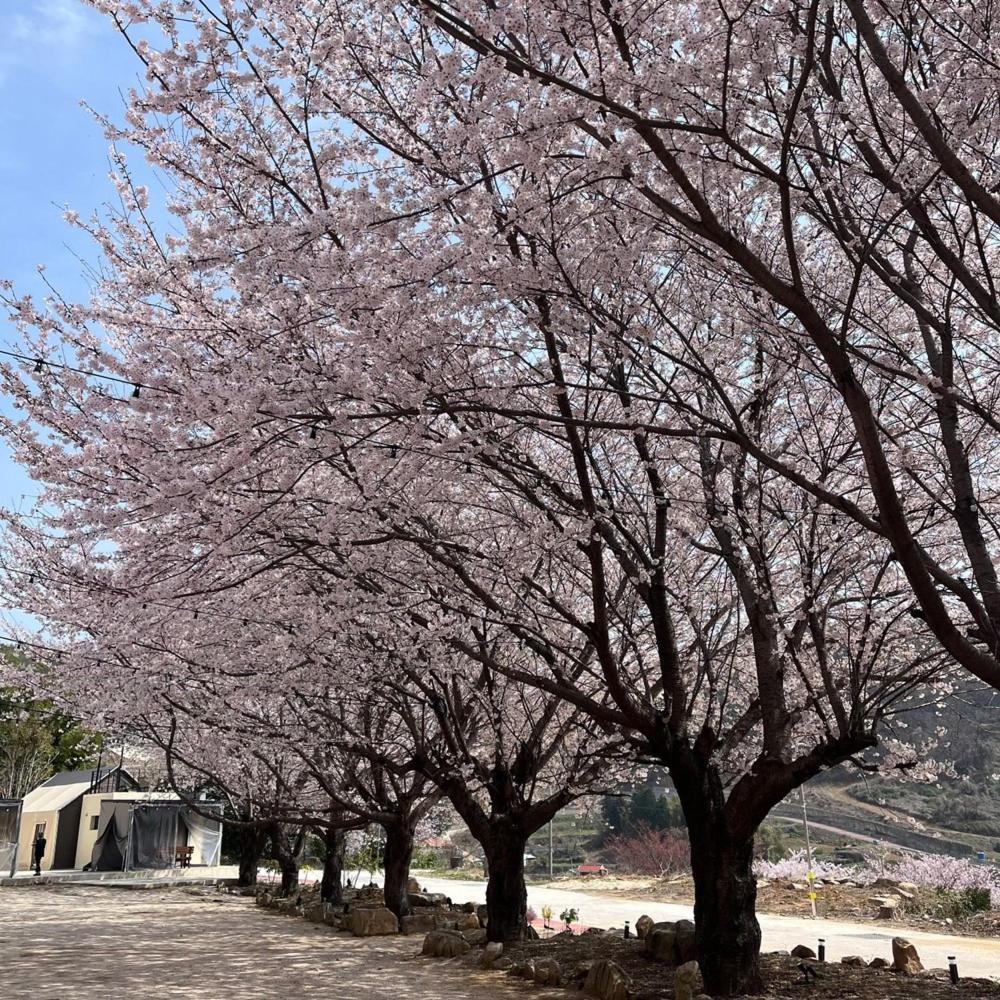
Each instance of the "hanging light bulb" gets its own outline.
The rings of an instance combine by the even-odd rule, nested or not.
[[[44,368],[44,364],[43,359],[39,358],[35,360],[34,371],[36,373],[41,373]]]
[[[140,395],[140,391],[141,387],[138,383],[134,385],[132,394],[132,398],[138,398]]]

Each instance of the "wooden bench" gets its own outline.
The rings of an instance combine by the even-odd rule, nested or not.
[[[186,868],[190,867],[193,854],[193,846],[178,846],[175,850],[175,855],[174,859],[176,865],[182,868]]]

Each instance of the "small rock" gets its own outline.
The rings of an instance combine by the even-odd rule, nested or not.
[[[536,961],[534,971],[534,980],[538,985],[560,986],[562,979],[562,971],[558,962],[553,959],[543,959]]]
[[[809,947],[801,944],[796,946],[791,950],[790,955],[791,957],[799,959],[816,959],[816,953]]]
[[[912,975],[923,970],[923,966],[920,960],[915,946],[907,940],[901,937],[894,937],[892,941],[893,963],[893,969],[903,975]]]
[[[866,966],[865,960],[860,956],[844,956],[841,960],[841,964],[856,967],[862,967]]]
[[[608,960],[600,960],[595,962],[590,966],[584,985],[584,992],[601,1000],[627,1000],[629,990],[632,984],[631,978],[615,962]]]
[[[697,962],[691,961],[679,966],[675,972],[674,989],[675,1000],[694,1000],[695,992],[695,984],[699,975],[699,967]]]
[[[868,964],[868,968],[879,969],[887,969],[890,965],[889,961],[881,957],[874,957]]]
[[[535,974],[535,964],[534,960],[530,959],[522,963],[517,964],[512,974],[520,977],[526,980],[534,980]]]
[[[407,893],[421,893],[421,887],[416,879],[412,877],[408,879],[407,886]]]
[[[437,930],[427,934],[424,940],[422,948],[422,954],[440,958],[452,958],[459,957],[467,953],[471,947],[467,941],[459,934],[453,931]]]
[[[506,957],[502,957],[494,962],[491,968],[495,971],[506,971],[512,968],[514,964],[510,958]]]
[[[488,942],[485,947],[482,957],[481,962],[484,968],[492,967],[497,960],[503,955],[503,944],[500,942]]]

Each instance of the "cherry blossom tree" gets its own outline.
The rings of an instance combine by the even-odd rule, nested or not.
[[[996,684],[989,534],[992,472],[991,239],[988,148],[971,142],[966,67],[987,24],[944,5],[871,15],[859,4],[756,8],[447,3],[132,3],[123,11],[101,0],[147,68],[147,88],[132,95],[125,126],[108,132],[137,146],[172,181],[175,233],[156,232],[145,191],[117,164],[121,209],[87,226],[107,261],[88,306],[6,296],[25,334],[26,364],[6,364],[3,379],[26,417],[2,425],[19,457],[44,484],[43,521],[12,521],[7,546],[15,596],[70,644],[91,636],[105,679],[152,701],[184,679],[252,676],[265,692],[362,684],[389,661],[407,666],[414,695],[450,719],[451,676],[475,665],[542,699],[517,718],[585,716],[670,770],[690,824],[705,985],[724,996],[756,985],[758,940],[750,859],[753,833],[773,803],[826,766],[867,757],[896,711],[941,671],[941,650]],[[420,764],[443,790],[464,758],[443,741]],[[943,163],[947,133],[981,168]],[[391,635],[396,651],[372,642],[355,662],[356,635]],[[484,789],[482,765],[464,761]]]

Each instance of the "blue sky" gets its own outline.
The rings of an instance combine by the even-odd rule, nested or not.
[[[118,118],[123,104],[122,94],[137,81],[137,62],[110,23],[77,0],[0,0],[0,276],[12,280],[18,288],[43,297],[45,292],[36,268],[44,263],[48,280],[70,299],[87,295],[83,260],[94,260],[94,249],[63,221],[63,209],[70,206],[86,217],[115,195],[108,177],[108,142],[83,101],[101,112]],[[36,488],[23,476],[0,441],[0,505],[27,511]],[[17,342],[17,331],[0,315],[0,345],[8,349]]]

